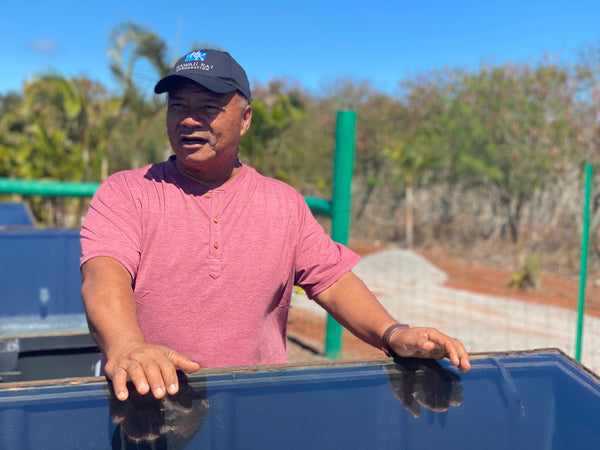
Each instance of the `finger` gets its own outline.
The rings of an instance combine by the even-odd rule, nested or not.
[[[443,348],[445,354],[440,356],[442,357],[447,356],[453,364],[461,370],[465,371],[470,369],[468,353],[460,341],[449,337],[439,332],[431,334],[430,338],[435,341],[437,345]]]
[[[127,399],[129,395],[128,390],[126,385],[128,376],[126,371],[123,369],[118,369],[112,376],[107,373],[107,374],[112,381],[114,393],[118,400],[123,401]]]
[[[464,372],[470,370],[470,358],[468,353],[466,349],[463,344],[459,341],[455,339],[459,361],[458,367]]]
[[[137,392],[141,395],[144,395],[149,392],[150,386],[145,373],[143,366],[137,361],[131,361],[127,367],[127,371],[130,379],[136,388]]]
[[[164,358],[162,361],[158,362],[151,360],[144,364],[144,371],[149,384],[149,388],[156,399],[162,399],[166,394],[165,380],[163,378],[163,373],[162,366],[172,365],[168,359]]]
[[[437,347],[442,353],[440,357],[448,357],[452,363],[458,366],[459,360],[458,353],[456,347],[456,341],[448,336],[442,333],[437,330],[434,330],[430,333],[428,333],[428,337]]]
[[[199,364],[192,361],[186,356],[177,352],[169,350],[168,356],[170,364],[167,366],[161,368],[163,372],[163,376],[167,385],[168,392],[172,395],[177,393],[179,390],[179,382],[176,370],[179,369],[187,373],[191,373],[199,370],[200,366]]]
[[[464,372],[470,369],[469,357],[468,353],[460,341],[453,339],[452,346],[452,354],[449,350],[449,357],[452,363]]]
[[[127,370],[119,368],[113,372],[115,373],[110,373],[106,372],[106,374],[111,381],[112,381],[113,389],[117,398],[122,401],[127,400],[127,397],[129,397],[129,392],[127,389]]]
[[[161,374],[163,379],[168,393],[172,395],[176,394],[179,389],[178,377],[177,376],[176,367],[172,360],[174,352],[168,349],[167,358],[160,364],[160,368]]]
[[[187,373],[191,373],[199,370],[200,366],[198,363],[194,362],[184,355],[180,353],[172,351],[169,356],[169,360],[170,359],[177,369],[181,369],[183,371]]]
[[[445,346],[448,357],[453,364],[458,367],[460,364],[460,359],[456,350],[454,342],[450,339],[446,344],[446,346]]]

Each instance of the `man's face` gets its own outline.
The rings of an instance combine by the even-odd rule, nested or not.
[[[216,179],[231,170],[236,165],[239,141],[249,128],[251,117],[251,108],[238,92],[218,94],[208,90],[195,83],[182,83],[170,89],[166,119],[168,136],[179,166],[186,174],[203,179],[207,177]]]

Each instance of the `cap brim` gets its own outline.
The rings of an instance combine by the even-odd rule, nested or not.
[[[201,75],[194,74],[193,76],[181,75],[168,75],[159,81],[155,86],[154,91],[157,95],[168,91],[173,88],[173,86],[186,80],[192,81],[215,93],[227,93],[238,90],[237,88],[230,85],[225,82],[209,77],[205,77]]]

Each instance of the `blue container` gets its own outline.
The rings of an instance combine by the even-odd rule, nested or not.
[[[79,230],[58,229],[18,228],[0,230],[0,314],[1,318],[20,316],[37,316],[42,319],[50,315],[82,314],[84,310],[80,294],[81,278],[79,267],[80,249]]]
[[[0,227],[15,226],[34,226],[35,222],[34,217],[26,203],[20,202],[14,203],[0,203]]]
[[[108,384],[101,379],[78,380],[61,383],[23,383],[0,385],[0,448],[14,449],[115,448],[308,449],[507,449],[514,450],[600,449],[600,428],[597,421],[600,408],[600,379],[558,350],[510,354],[474,355],[471,372],[462,375],[446,361],[403,359],[360,362],[202,370],[186,378],[182,376],[180,394],[158,402],[150,396],[133,395],[124,403],[113,398]]]
[[[100,353],[89,334],[80,293],[81,279],[79,268],[80,249],[79,230],[65,229],[41,229],[33,227],[0,228],[0,382],[32,380],[95,375]]]

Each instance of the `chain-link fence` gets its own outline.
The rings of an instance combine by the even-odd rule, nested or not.
[[[460,339],[471,352],[505,351],[557,347],[573,357],[579,356],[582,363],[596,372],[600,372],[600,275],[597,249],[599,195],[590,195],[588,204],[589,218],[583,217],[585,198],[581,172],[574,171],[544,192],[537,192],[521,211],[521,240],[514,241],[507,230],[508,220],[496,205],[484,203],[474,195],[443,192],[438,188],[424,190],[416,195],[414,225],[416,241],[414,249],[408,251],[405,244],[405,198],[398,199],[383,188],[375,191],[363,205],[364,197],[355,198],[352,231],[353,240],[371,243],[380,247],[379,251],[365,255],[355,270],[397,320],[415,325],[432,326]],[[292,334],[304,334],[297,329],[304,323],[312,330],[319,330],[323,313],[309,300],[299,295],[293,299],[290,320]],[[582,280],[582,236],[586,220],[589,227],[589,236],[586,278]],[[343,358],[365,356],[368,352],[353,352],[353,348],[344,348]],[[580,352],[578,356],[578,325],[581,325]],[[578,316],[580,299],[583,303],[581,323]],[[436,259],[436,255],[444,255],[444,264]],[[496,273],[495,279],[485,279],[490,273]],[[312,342],[320,342],[313,332]],[[452,261],[464,262],[452,266]]]
[[[363,257],[354,270],[376,295],[389,312],[399,321],[416,326],[433,326],[461,340],[470,352],[524,350],[556,347],[575,357],[577,325],[576,292],[564,293],[571,296],[571,305],[560,304],[556,297],[545,298],[531,293],[523,298],[513,295],[489,294],[453,287],[448,282],[448,275],[431,261],[414,251],[391,247]],[[306,339],[305,343],[318,350],[323,333],[323,313],[315,303],[297,293],[293,298],[290,321],[293,336],[299,335]],[[587,312],[584,321],[582,342],[581,363],[600,374],[600,316]],[[344,349],[344,358],[369,356],[369,352],[359,352],[351,347]],[[588,295],[597,295],[600,289],[592,286]]]

